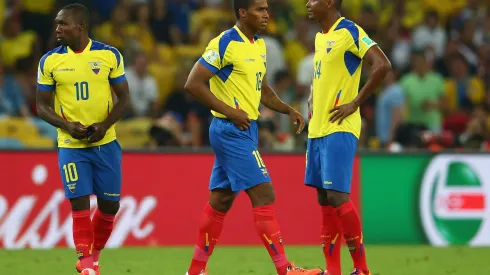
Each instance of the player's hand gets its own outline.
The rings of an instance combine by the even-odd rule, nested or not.
[[[240,109],[235,109],[231,114],[227,115],[228,119],[230,119],[235,126],[241,130],[246,130],[250,127],[250,123],[251,121],[246,112]]]
[[[298,128],[296,134],[300,134],[304,128],[305,126],[305,120],[303,116],[296,110],[293,108],[291,108],[289,112],[289,115],[292,122],[296,125],[299,123]]]
[[[334,108],[330,110],[331,117],[330,118],[330,122],[333,123],[338,120],[338,124],[340,125],[345,118],[352,114],[358,109],[358,105],[353,102],[346,104],[334,107]]]
[[[87,127],[83,125],[79,122],[68,122],[67,127],[66,125],[66,130],[70,135],[71,136],[76,139],[83,139],[87,137]]]
[[[95,123],[88,127],[88,142],[90,143],[94,143],[99,141],[103,139],[108,129],[109,128],[102,123]]]

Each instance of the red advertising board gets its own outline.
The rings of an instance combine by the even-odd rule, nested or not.
[[[211,154],[171,153],[136,153],[130,152],[123,155],[123,185],[121,207],[112,236],[108,242],[108,247],[133,246],[188,245],[194,242],[197,232],[198,220],[208,197],[208,182],[214,159]],[[0,152],[0,248],[48,248],[58,246],[73,246],[71,231],[72,225],[69,206],[63,195],[56,152]],[[303,155],[264,154],[263,158],[271,175],[276,191],[276,212],[286,244],[319,244],[320,210],[317,204],[315,190],[303,185],[305,159]],[[245,193],[239,195],[232,209],[228,214],[225,221],[225,228],[219,244],[259,244],[260,240],[255,233],[251,205]],[[359,192],[358,159],[354,166],[353,192],[355,204],[359,205]]]

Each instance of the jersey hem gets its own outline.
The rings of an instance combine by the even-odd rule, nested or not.
[[[114,138],[107,141],[95,143],[93,144],[89,144],[77,146],[67,146],[59,145],[56,147],[60,148],[75,149],[79,149],[95,147],[105,145],[118,139],[115,136]]]
[[[312,135],[308,135],[308,139],[322,138],[335,133],[348,133],[352,134],[358,139],[359,139],[359,135],[356,134],[356,133],[348,131],[337,130],[326,134]]]

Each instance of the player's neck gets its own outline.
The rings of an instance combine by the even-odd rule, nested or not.
[[[70,49],[75,52],[80,52],[84,50],[87,46],[89,44],[90,40],[88,37],[83,37],[77,42],[79,43],[74,43],[73,45],[69,45]]]
[[[248,41],[253,41],[254,37],[256,33],[257,32],[249,28],[244,24],[240,23],[240,21],[239,20],[236,24],[236,25],[241,32],[250,40]]]
[[[341,16],[339,12],[335,11],[333,11],[322,21],[320,21],[320,24],[324,33],[328,32],[331,28],[337,21]]]

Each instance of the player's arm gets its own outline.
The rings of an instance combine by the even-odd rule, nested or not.
[[[79,122],[69,122],[57,115],[53,108],[53,93],[55,90],[56,84],[51,73],[51,67],[49,64],[48,56],[46,55],[41,58],[38,69],[38,78],[36,92],[36,109],[38,117],[42,119],[50,124],[67,132],[75,139],[82,139],[87,137],[87,128]]]
[[[103,122],[105,126],[110,127],[123,117],[125,113],[126,109],[130,102],[129,87],[126,79],[119,83],[111,85],[117,97],[117,101],[112,110],[108,116]]]
[[[330,118],[330,122],[334,122],[338,120],[338,124],[342,123],[343,119],[355,112],[359,107],[382,83],[386,75],[391,69],[391,63],[381,49],[376,44],[367,50],[363,58],[371,67],[371,73],[370,73],[367,81],[353,101],[344,105],[337,106],[330,110],[330,113],[333,113]]]
[[[53,100],[52,95],[53,93],[49,91],[43,91],[38,87],[36,90],[36,108],[38,117],[42,119],[50,124],[67,132],[75,139],[82,139],[86,138],[87,134],[87,129],[79,122],[69,122],[65,120],[56,114],[52,107]]]
[[[277,95],[273,89],[269,86],[265,77],[264,77],[262,81],[261,94],[261,103],[268,108],[277,112],[284,114],[288,114],[295,125],[299,122],[299,125],[298,129],[297,134],[301,133],[305,125],[305,121],[302,115],[296,110],[282,101]]]
[[[238,110],[231,107],[221,101],[212,93],[207,84],[211,78],[216,74],[205,66],[202,62],[207,62],[200,60],[194,66],[191,71],[185,84],[184,89],[195,97],[199,101],[211,109],[219,113],[224,115],[234,123],[239,129],[244,130],[250,128],[250,120],[247,115],[242,109]]]
[[[358,94],[358,95],[353,101],[356,106],[360,106],[382,83],[386,75],[392,68],[390,62],[382,50],[377,46],[373,46],[365,53],[364,59],[371,67],[371,73],[370,73],[367,81]]]

